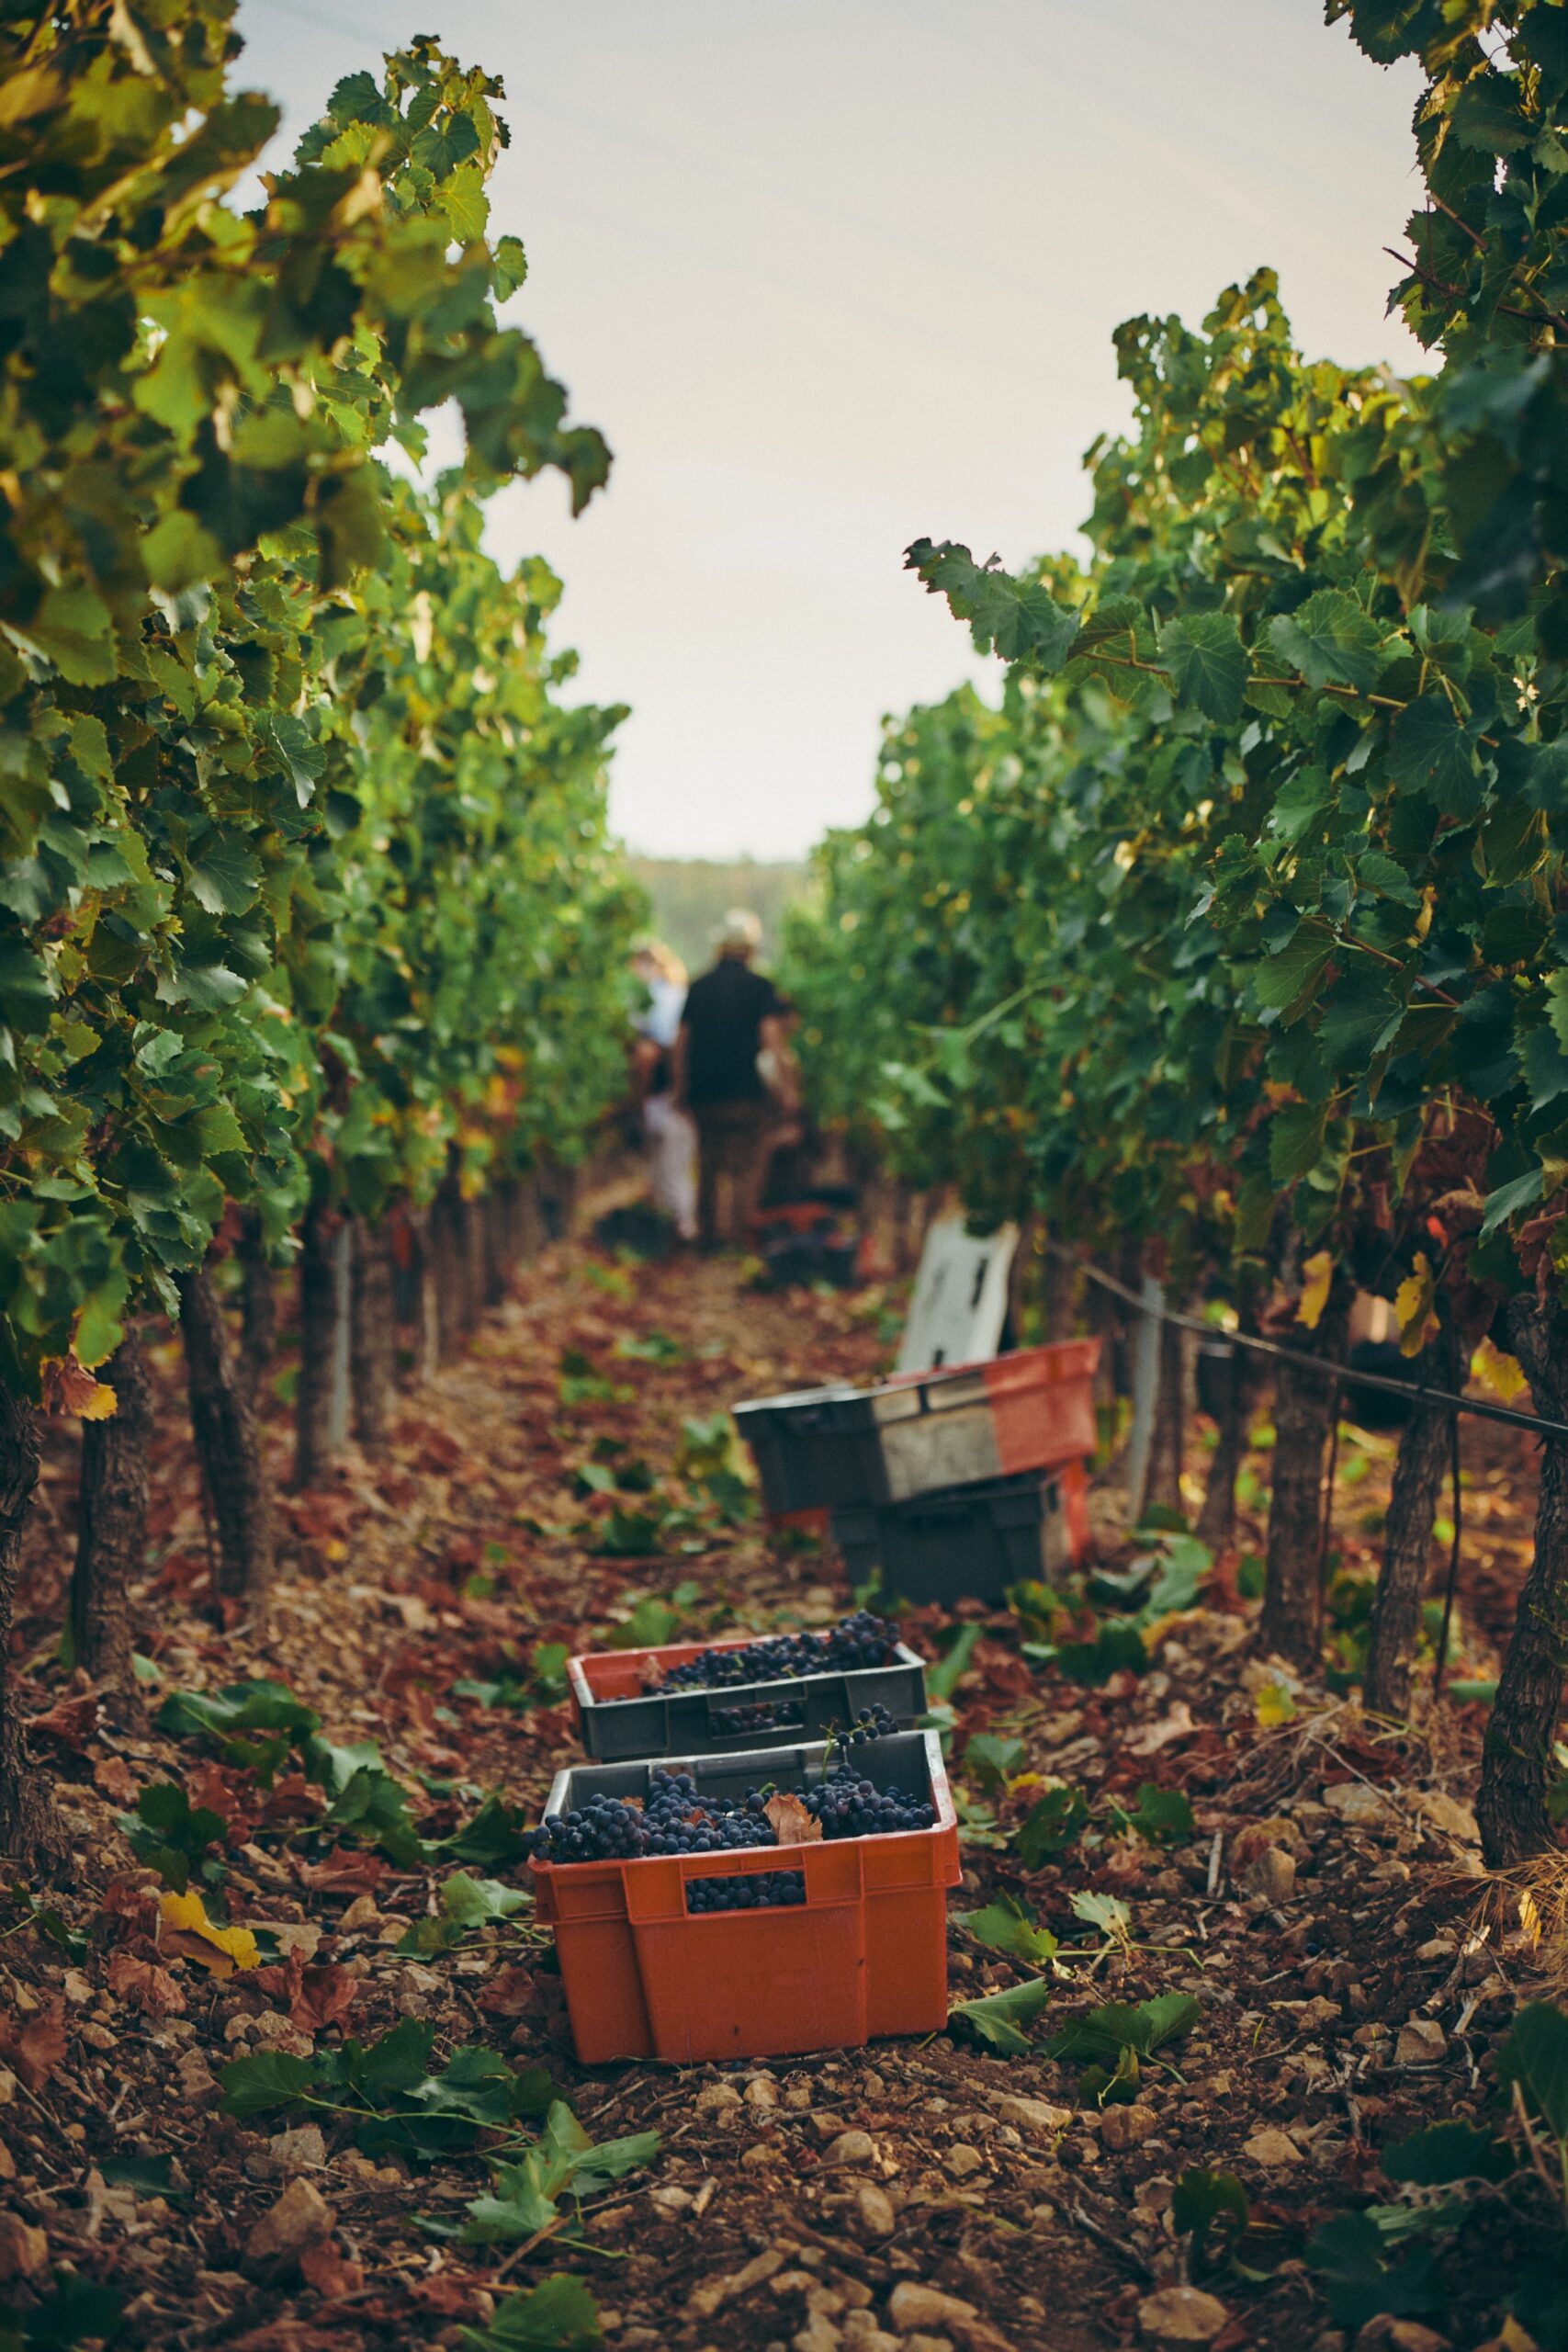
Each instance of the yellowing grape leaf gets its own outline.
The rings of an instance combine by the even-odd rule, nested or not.
[[[818,1841],[824,1837],[821,1823],[810,1814],[797,1796],[790,1792],[779,1792],[766,1801],[764,1811],[781,1847]]]
[[[45,1358],[40,1366],[43,1396],[47,1408],[70,1413],[86,1420],[104,1420],[116,1412],[118,1401],[114,1388],[98,1382],[71,1353],[63,1358]]]
[[[1290,1690],[1282,1684],[1276,1681],[1268,1683],[1258,1692],[1255,1702],[1256,1720],[1261,1728],[1276,1728],[1294,1719],[1296,1713],[1295,1702]]]
[[[1516,1359],[1495,1346],[1490,1338],[1483,1338],[1472,1355],[1470,1367],[1471,1376],[1480,1382],[1500,1401],[1506,1404],[1514,1404],[1528,1387],[1527,1376]]]
[[[218,1927],[208,1919],[200,1895],[193,1891],[184,1894],[165,1893],[161,1899],[160,1952],[193,1960],[219,1977],[227,1977],[237,1969],[246,1971],[259,1967],[261,1955],[254,1936],[248,1928]]]
[[[1333,1279],[1335,1262],[1331,1251],[1320,1250],[1308,1259],[1303,1265],[1304,1284],[1297,1310],[1297,1320],[1310,1331],[1315,1330],[1327,1300]]]
[[[1415,1358],[1437,1333],[1437,1320],[1432,1311],[1436,1278],[1431,1263],[1424,1252],[1417,1252],[1412,1272],[1400,1283],[1395,1296],[1394,1306],[1401,1352],[1405,1358]]]

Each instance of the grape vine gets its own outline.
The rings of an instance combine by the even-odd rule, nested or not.
[[[1418,54],[1429,77],[1416,125],[1427,198],[1411,224],[1412,268],[1394,295],[1441,369],[1406,383],[1301,357],[1267,270],[1224,296],[1198,333],[1174,319],[1132,321],[1116,338],[1134,426],[1092,449],[1091,560],[1048,559],[1015,575],[953,543],[917,542],[908,564],[1007,668],[999,708],[967,691],[889,728],[874,820],[823,851],[824,907],[793,973],[826,1109],[873,1105],[908,1173],[954,1182],[977,1216],[1043,1214],[1056,1236],[1142,1254],[1182,1291],[1249,1290],[1332,1356],[1358,1282],[1396,1294],[1404,1348],[1472,1348],[1490,1326],[1522,1358],[1545,1413],[1568,1399],[1567,987],[1560,912],[1568,812],[1562,576],[1564,213],[1560,158],[1568,92],[1562,11],[1538,5],[1330,5],[1372,57]],[[1540,1548],[1495,1712],[1481,1810],[1492,1859],[1512,1860],[1551,1837],[1544,1800],[1568,1611],[1560,1447],[1544,1446]],[[1329,1384],[1281,1374],[1264,1639],[1302,1665],[1317,1656],[1318,1495]],[[1382,1692],[1406,1699],[1413,1611],[1383,1612]]]

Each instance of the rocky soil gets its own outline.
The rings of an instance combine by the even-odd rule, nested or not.
[[[547,2278],[582,2279],[614,2352],[1093,2352],[1131,2344],[1464,2351],[1501,2337],[1502,2299],[1546,2226],[1540,2184],[1480,2194],[1439,2238],[1426,2308],[1337,2326],[1305,2249],[1320,2224],[1396,2199],[1379,2156],[1424,2123],[1497,2112],[1494,2047],[1561,1958],[1481,1876],[1471,1804],[1483,1709],[1423,1702],[1413,1726],[1369,1725],[1349,1692],[1303,1687],[1258,1656],[1239,1553],[1222,1555],[1190,1604],[1147,1628],[1148,1669],[1084,1685],[1023,1654],[1032,1631],[1010,1611],[987,1619],[952,1698],[951,1758],[964,1813],[964,1883],[949,1904],[954,2000],[1051,1975],[1050,2004],[1009,2052],[964,2032],[725,2069],[576,2064],[547,1932],[523,1907],[443,1933],[438,1893],[454,1864],[398,1860],[370,1822],[323,1825],[329,1793],[288,1758],[271,1772],[155,1723],[169,1696],[267,1677],[311,1708],[333,1743],[375,1742],[424,1839],[451,1836],[491,1792],[536,1814],[554,1770],[578,1751],[540,1647],[618,1645],[639,1600],[668,1595],[683,1632],[826,1623],[849,1604],[829,1551],[723,1518],[682,1433],[742,1396],[874,1372],[886,1361],[899,1302],[889,1295],[758,1296],[733,1263],[628,1268],[574,1242],[531,1266],[460,1359],[403,1404],[389,1453],[288,1502],[285,1565],[267,1616],[218,1628],[208,1613],[205,1543],[174,1349],[164,1351],[150,1574],[138,1603],[143,1679],[133,1695],[94,1692],[58,1665],[55,1640],[72,1532],[72,1436],[56,1427],[28,1559],[28,1687],[38,1769],[57,1775],[72,1859],[62,1886],[15,1887],[0,1915],[0,2290],[28,2341],[311,2352],[426,2344],[592,2344],[523,2299]],[[495,2246],[453,2233],[491,2182],[491,2132],[467,2127],[438,2154],[367,2134],[330,2101],[234,2115],[223,2073],[239,2057],[321,2058],[412,2020],[428,2027],[433,2074],[458,2049],[498,2052],[519,2080],[543,2068],[593,2142],[657,2131],[658,2154]],[[1484,1671],[1528,1537],[1529,1453],[1472,1433],[1461,1671]],[[1102,2106],[1048,2044],[1075,2016],[1173,1993],[1191,1996],[1197,2018]],[[126,1840],[140,1791],[173,1781],[220,1824],[205,1928]],[[1346,1432],[1337,1506],[1346,1572],[1371,1565],[1393,1445]],[[1194,2169],[1234,2175],[1250,2208],[1246,2237],[1201,2255],[1172,2215],[1176,2183]],[[1026,1869],[1012,1838],[1055,1781],[1082,1792],[1089,1835]],[[1059,1939],[1055,1965],[1002,1951],[962,1924],[1006,1894]],[[1119,1830],[1148,1784],[1189,1800],[1174,1828]],[[1104,1563],[1130,1557],[1110,1482],[1095,1502]],[[903,1622],[932,1660],[951,1647],[955,1623],[930,1610]],[[1250,1457],[1243,1548],[1258,1543],[1267,1449]],[[527,1867],[511,1860],[469,1871],[525,1891]],[[1335,1640],[1354,1646],[1354,1591],[1338,1591]],[[537,2080],[513,2157],[540,2127]],[[278,1396],[271,1441],[287,1466],[286,1405]]]

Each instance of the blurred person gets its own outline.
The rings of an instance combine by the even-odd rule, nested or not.
[[[765,1056],[779,1067],[786,1049],[781,1001],[771,979],[750,968],[761,943],[761,922],[750,910],[733,909],[715,932],[716,962],[689,988],[675,1049],[674,1093],[678,1106],[690,1111],[697,1130],[699,1170],[697,1220],[699,1244],[708,1250],[748,1238],[759,1206],[775,1111],[763,1073]]]
[[[649,1185],[655,1207],[672,1221],[682,1242],[696,1237],[696,1134],[690,1116],[677,1105],[674,1094],[674,1057],[687,990],[687,968],[674,951],[660,940],[644,943],[632,956],[632,968],[649,994],[649,1007],[637,1020],[634,1068],[641,1105]]]

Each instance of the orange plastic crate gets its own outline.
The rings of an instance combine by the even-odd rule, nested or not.
[[[945,1891],[960,1878],[956,1819],[935,1732],[905,1732],[854,1751],[857,1769],[878,1784],[926,1789],[938,1818],[929,1830],[716,1853],[533,1866],[539,1918],[552,1925],[579,2061],[586,2064],[648,2057],[680,2064],[779,2056],[941,2030],[947,2017]],[[565,1813],[587,1794],[643,1795],[654,1769],[691,1772],[700,1789],[735,1795],[761,1781],[800,1790],[821,1777],[822,1744],[728,1756],[706,1756],[656,1764],[580,1766],[558,1775],[547,1809]],[[804,1874],[804,1903],[768,1910],[693,1913],[686,1908],[685,1885],[699,1878],[788,1871]]]

